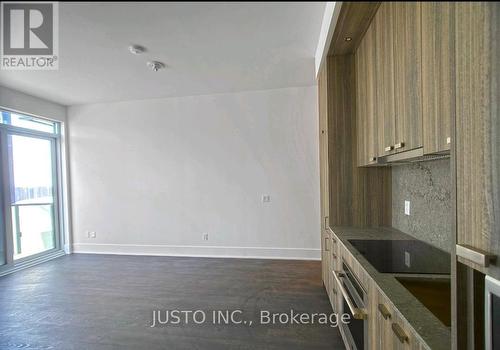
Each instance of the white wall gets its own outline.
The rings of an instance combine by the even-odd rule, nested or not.
[[[73,210],[73,235],[75,252],[170,255],[239,256],[320,259],[319,167],[318,154],[317,88],[313,86],[261,91],[75,106],[69,108]],[[271,195],[271,203],[262,203],[262,194]],[[87,231],[96,231],[97,238],[87,238]],[[209,233],[209,242],[201,240],[203,232]]]

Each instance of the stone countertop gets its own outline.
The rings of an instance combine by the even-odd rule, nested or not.
[[[393,305],[416,331],[424,342],[432,349],[451,349],[451,329],[447,327],[429,310],[419,301],[401,284],[395,278],[396,274],[378,272],[348,241],[352,239],[377,240],[414,240],[416,239],[395,229],[385,227],[379,228],[332,227],[331,229],[341,242],[344,247],[348,250],[391,302]]]

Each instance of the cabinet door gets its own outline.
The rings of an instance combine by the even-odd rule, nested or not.
[[[363,129],[360,134],[364,141],[364,164],[369,165],[377,162],[378,151],[377,147],[378,141],[377,108],[377,97],[376,93],[377,81],[376,77],[375,36],[375,25],[373,21],[368,28],[361,44],[362,51],[361,60],[362,67],[363,101]]]
[[[422,118],[421,77],[422,70],[421,53],[421,2],[393,2],[392,8],[394,47],[394,61],[395,121],[396,129],[395,148],[396,152],[406,151],[422,147]]]
[[[455,117],[455,15],[453,2],[422,2],[422,98],[423,120],[423,145],[425,154],[439,153],[450,150],[451,138],[451,122]]]
[[[380,6],[374,18],[375,32],[375,53],[376,57],[377,85],[376,94],[377,98],[378,152],[378,156],[388,155],[394,153],[395,137],[395,120],[394,87],[394,60],[393,43],[394,21],[392,8],[394,4],[390,2],[383,2]]]
[[[321,236],[322,240],[321,247],[321,251],[322,273],[322,278],[324,285],[328,293],[329,281],[329,275],[328,277],[329,269],[329,257],[328,259],[329,249],[330,243],[328,235],[324,232]]]
[[[357,102],[357,123],[358,151],[358,165],[362,166],[376,163],[378,152],[377,148],[378,130],[377,122],[376,87],[377,82],[376,77],[375,34],[375,21],[372,21],[358,48],[356,55],[357,94],[356,98]]]
[[[378,134],[377,97],[377,84],[376,61],[376,34],[375,21],[372,21],[365,35],[365,50],[364,54],[365,58],[366,99],[365,107],[366,109],[366,126],[367,130],[366,135],[367,144],[366,151],[366,155],[370,164],[376,162],[378,154]]]
[[[456,180],[457,196],[457,254],[463,263],[500,279],[500,261],[488,265],[484,259],[487,253],[500,256],[500,76],[500,3],[496,2],[457,2],[456,7],[456,163],[457,176]]]
[[[379,294],[375,307],[376,307],[376,311],[375,311],[377,323],[378,349],[382,350],[385,349],[393,349],[393,338],[394,338],[391,327],[394,313],[388,302],[385,297]]]
[[[401,350],[420,349],[421,346],[411,331],[408,327],[406,323],[397,313],[393,312],[390,323],[387,330],[391,333],[387,337],[386,341],[392,345],[389,347],[385,347],[395,350]]]
[[[368,128],[367,121],[368,117],[366,108],[367,102],[366,90],[367,86],[366,71],[366,54],[365,50],[366,42],[366,36],[361,41],[355,54],[356,84],[356,120],[357,142],[357,162],[358,166],[364,166],[369,163],[367,150],[368,146],[368,142],[367,138],[368,132]]]
[[[328,104],[327,97],[327,68],[325,64],[319,72],[318,81],[318,95],[319,117],[319,138],[320,142],[319,146],[320,162],[320,173],[321,223],[322,255],[322,269],[323,281],[326,287],[328,287],[328,263],[329,239],[327,229],[328,223],[329,201],[328,174],[328,136],[327,113]]]
[[[341,299],[340,291],[336,285],[335,280],[333,276],[333,272],[341,270],[340,255],[340,250],[341,250],[338,239],[335,235],[332,235],[332,244],[331,255],[332,259],[330,275],[332,292],[333,293],[332,298],[333,296],[332,304],[336,313],[340,309]]]

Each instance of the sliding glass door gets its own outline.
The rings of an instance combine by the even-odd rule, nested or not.
[[[59,201],[58,161],[59,125],[55,122],[2,110],[2,116],[0,126],[0,138],[1,156],[0,161],[2,186],[1,205],[2,218],[0,230],[2,238],[0,245],[0,263],[4,269],[51,253],[60,250]]]
[[[55,204],[55,181],[56,177],[55,160],[55,146],[53,140],[44,138],[15,134],[8,134],[10,202],[12,221],[12,235],[14,246],[13,260],[35,255],[56,248]]]

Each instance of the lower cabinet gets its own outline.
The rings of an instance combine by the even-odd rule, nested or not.
[[[369,349],[391,349],[391,344],[392,336],[390,332],[392,315],[393,313],[390,307],[388,306],[386,301],[373,284],[371,287],[370,293],[368,313],[369,321],[369,336],[371,345]]]
[[[330,280],[330,291],[331,289],[330,301],[334,312],[338,312],[340,309],[340,292],[338,287],[333,276],[334,271],[339,271],[340,268],[339,263],[339,245],[337,240],[333,234],[331,234],[331,248],[330,257],[331,267],[329,276]]]
[[[323,238],[322,261],[322,270],[323,282],[333,309],[335,313],[339,310],[338,297],[338,287],[336,287],[333,275],[333,271],[338,271],[339,267],[338,266],[338,245],[337,241],[330,232],[325,232]]]
[[[370,349],[427,349],[428,347],[423,344],[415,337],[413,329],[408,325],[406,321],[399,316],[397,311],[392,306],[388,299],[373,286],[374,292],[371,296],[369,309],[371,314],[370,323],[371,332],[370,333]]]
[[[324,256],[327,262],[324,263],[330,268],[330,275],[328,278],[328,285],[325,283],[334,312],[341,312],[343,301],[343,297],[340,289],[333,277],[333,271],[339,271],[343,268],[341,265],[344,261],[367,294],[365,305],[367,331],[365,339],[365,349],[372,350],[402,349],[411,350],[430,349],[418,336],[416,332],[413,328],[400,314],[393,304],[385,295],[352,255],[342,244],[335,234],[329,234],[327,238],[330,244],[328,247],[330,254]],[[345,347],[349,350],[349,345]]]
[[[330,295],[330,279],[329,275],[331,269],[329,264],[330,260],[328,256],[330,253],[331,240],[329,235],[325,230],[322,234],[322,242],[321,244],[322,248],[321,252],[322,264],[322,277],[324,285],[327,291],[328,295]]]

